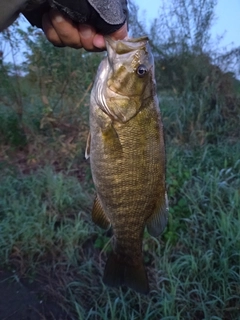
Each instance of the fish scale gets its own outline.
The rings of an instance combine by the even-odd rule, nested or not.
[[[142,243],[145,226],[153,237],[160,235],[166,226],[168,211],[165,183],[165,152],[162,122],[155,87],[153,59],[147,37],[143,38],[114,41],[106,38],[108,55],[100,65],[91,94],[90,113],[90,140],[86,150],[90,150],[90,161],[93,179],[97,194],[92,213],[93,221],[101,227],[107,228],[111,225],[113,232],[113,250],[106,263],[103,280],[108,286],[116,286],[125,285],[141,293],[147,293],[149,289],[147,275],[143,264],[142,251]]]

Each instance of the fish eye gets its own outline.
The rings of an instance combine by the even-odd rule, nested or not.
[[[136,71],[139,76],[142,77],[146,74],[148,70],[146,66],[144,64],[140,64],[137,69]]]

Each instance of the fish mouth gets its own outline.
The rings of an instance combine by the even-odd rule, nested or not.
[[[109,36],[105,36],[105,40],[108,42],[122,42],[127,44],[130,43],[139,43],[144,41],[148,41],[149,40],[148,36],[144,36],[136,38],[124,37],[126,38],[119,40],[121,39],[115,40],[113,39]]]
[[[114,40],[108,36],[105,36],[106,45],[108,54],[111,58],[111,53],[114,52],[117,54],[124,54],[129,53],[136,50],[143,49],[149,41],[149,38],[146,36],[141,37],[137,38],[129,38],[127,37],[122,40]]]

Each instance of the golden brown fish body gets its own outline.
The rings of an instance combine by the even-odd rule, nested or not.
[[[164,229],[167,222],[167,203],[165,187],[165,152],[162,125],[155,86],[153,59],[147,38],[118,41],[107,40],[108,57],[103,60],[100,66],[91,95],[90,120],[90,129],[91,137],[88,142],[87,150],[90,150],[90,159],[92,174],[97,193],[92,213],[93,221],[103,228],[107,228],[111,225],[114,233],[113,251],[106,264],[104,275],[104,282],[111,286],[126,285],[137,291],[144,293],[148,292],[148,282],[142,259],[142,241],[145,225],[151,235],[158,236]]]

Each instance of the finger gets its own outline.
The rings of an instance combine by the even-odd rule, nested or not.
[[[88,51],[96,51],[97,48],[94,46],[93,42],[94,36],[95,38],[96,33],[95,29],[91,26],[86,24],[79,24],[78,28],[81,41],[83,48]]]
[[[67,46],[75,48],[80,48],[83,46],[82,45],[77,25],[76,25],[68,18],[62,15],[59,11],[53,9],[49,12],[49,16],[52,24],[59,38],[64,45]]]
[[[63,47],[64,45],[58,35],[51,22],[51,20],[49,16],[49,14],[48,12],[44,14],[42,18],[42,27],[45,34],[47,38],[52,44],[56,46]]]
[[[105,50],[106,48],[105,40],[103,36],[100,34],[96,34],[93,39],[93,43],[94,47],[99,49],[101,51]]]
[[[110,35],[111,38],[115,40],[121,40],[125,38],[126,36],[127,38],[128,32],[127,27],[127,23],[125,23],[120,29],[111,34]]]
[[[111,38],[115,40],[121,40],[125,38],[128,34],[127,25],[126,22],[120,29],[115,32],[111,34],[110,35]],[[96,34],[93,39],[93,45],[97,48],[101,50],[105,50],[106,49],[106,45],[104,37],[100,34]]]

